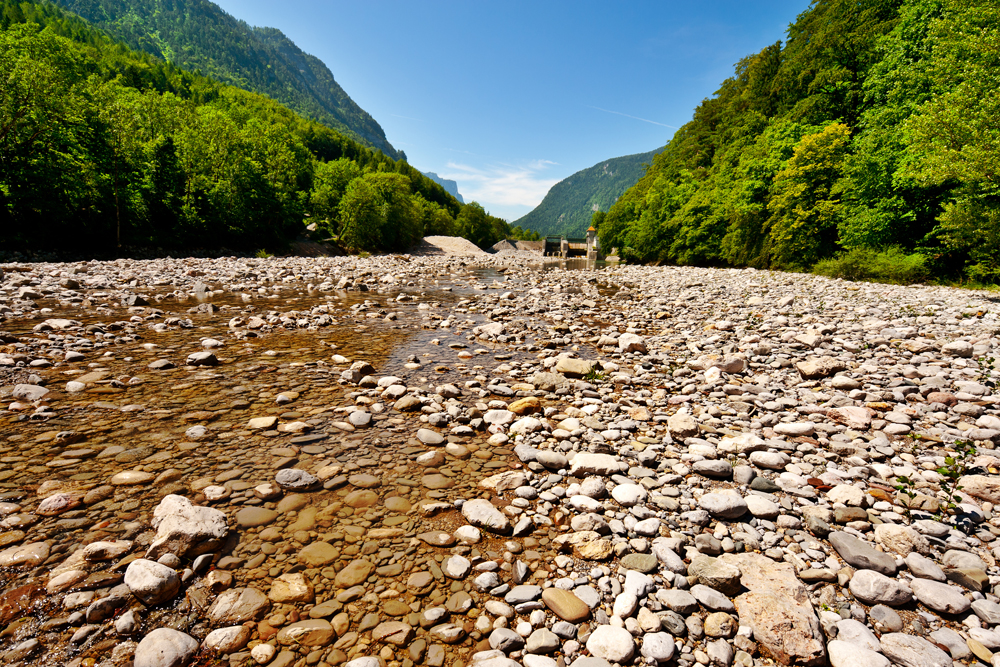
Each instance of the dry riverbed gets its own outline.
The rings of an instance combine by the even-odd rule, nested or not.
[[[1000,423],[991,359],[1000,356],[1000,302],[987,292],[846,283],[812,276],[741,270],[623,267],[573,271],[487,255],[454,256],[442,255],[357,258],[201,259],[2,265],[0,319],[0,662],[31,665],[174,667],[197,664],[382,667],[607,667],[611,665],[799,665],[935,667],[993,661],[1000,648],[998,470]],[[940,467],[964,468],[954,508]]]

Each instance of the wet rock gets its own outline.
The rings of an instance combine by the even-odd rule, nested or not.
[[[147,551],[147,558],[156,559],[166,553],[173,553],[180,556],[189,556],[198,555],[217,548],[228,532],[227,516],[222,512],[212,508],[194,505],[185,497],[174,495],[166,495],[154,510],[152,525],[156,531],[156,538]]]
[[[198,641],[185,633],[169,628],[157,628],[148,633],[139,643],[135,650],[134,667],[184,667],[190,663],[198,649],[199,645]]]
[[[171,600],[179,590],[181,582],[175,571],[168,567],[159,563],[144,559],[138,559],[131,562],[125,572],[124,582],[134,596],[150,607]]]

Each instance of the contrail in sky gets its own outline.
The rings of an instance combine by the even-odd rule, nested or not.
[[[634,116],[620,112],[605,109],[598,107],[588,105],[584,105],[590,108],[604,112],[618,115],[664,127],[675,129],[679,129],[677,127],[655,121]]]

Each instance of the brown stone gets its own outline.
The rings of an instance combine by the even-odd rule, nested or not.
[[[29,609],[38,600],[44,597],[45,589],[41,582],[36,581],[3,593],[0,597],[0,625],[5,625],[12,620],[17,618]]]
[[[590,615],[590,607],[570,591],[557,588],[549,588],[542,591],[542,601],[555,615],[564,620],[573,623],[578,623],[588,619]]]
[[[414,629],[409,625],[400,621],[387,621],[381,623],[375,627],[372,633],[373,640],[395,645],[400,646],[406,645],[414,636]]]
[[[345,496],[344,503],[348,506],[354,508],[368,508],[378,503],[378,495],[370,490],[358,489]]]
[[[340,588],[348,588],[360,584],[365,581],[372,572],[375,566],[369,561],[362,559],[357,559],[348,564],[344,569],[337,573],[335,580],[335,585]]]
[[[517,415],[522,415],[538,413],[542,411],[542,405],[540,400],[536,397],[526,397],[510,403],[507,409]]]
[[[332,625],[324,619],[311,619],[291,624],[281,629],[277,634],[277,642],[282,645],[298,645],[311,647],[316,646],[326,646],[332,641],[334,634]]]
[[[790,563],[778,563],[760,554],[723,554],[720,561],[736,566],[740,571],[742,585],[749,591],[734,598],[740,621],[753,629],[755,638],[780,664],[806,667],[820,667],[826,664],[825,640],[818,619],[810,601],[808,591],[796,576],[794,568]]]
[[[298,560],[309,567],[321,567],[330,564],[340,557],[340,551],[335,547],[329,543],[320,541],[311,543],[300,551],[298,555]]]

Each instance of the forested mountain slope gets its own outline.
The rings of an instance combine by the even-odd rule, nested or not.
[[[543,236],[550,235],[583,236],[590,225],[593,213],[597,211],[606,211],[622,194],[636,183],[661,147],[656,151],[614,158],[603,161],[592,167],[580,171],[561,181],[552,187],[538,206],[514,223],[528,230],[536,231]]]
[[[404,154],[392,147],[378,123],[354,102],[335,80],[334,76],[323,62],[303,52],[279,30],[272,28],[256,28],[236,19],[208,0],[53,0],[59,5],[79,15],[135,49],[144,51],[185,69],[198,72],[216,80],[250,91],[265,94],[308,118],[316,120],[365,144],[381,150],[394,159],[405,158]]]
[[[0,230],[0,247],[27,250],[67,248],[96,255],[118,254],[123,246],[274,248],[295,237],[309,219],[347,248],[371,250],[403,250],[426,234],[461,234],[485,246],[494,243],[510,231],[476,205],[463,206],[418,170],[314,121],[303,118],[269,98],[216,82],[130,48],[50,3],[0,0]]]
[[[883,249],[898,246],[925,259],[938,275],[997,281],[1000,277],[1000,71],[1000,7],[992,0],[816,0],[788,28],[787,39],[738,62],[734,75],[696,109],[692,120],[679,130],[640,181],[611,208],[599,228],[603,247],[618,247],[625,256],[638,260],[801,269],[846,249]]]

